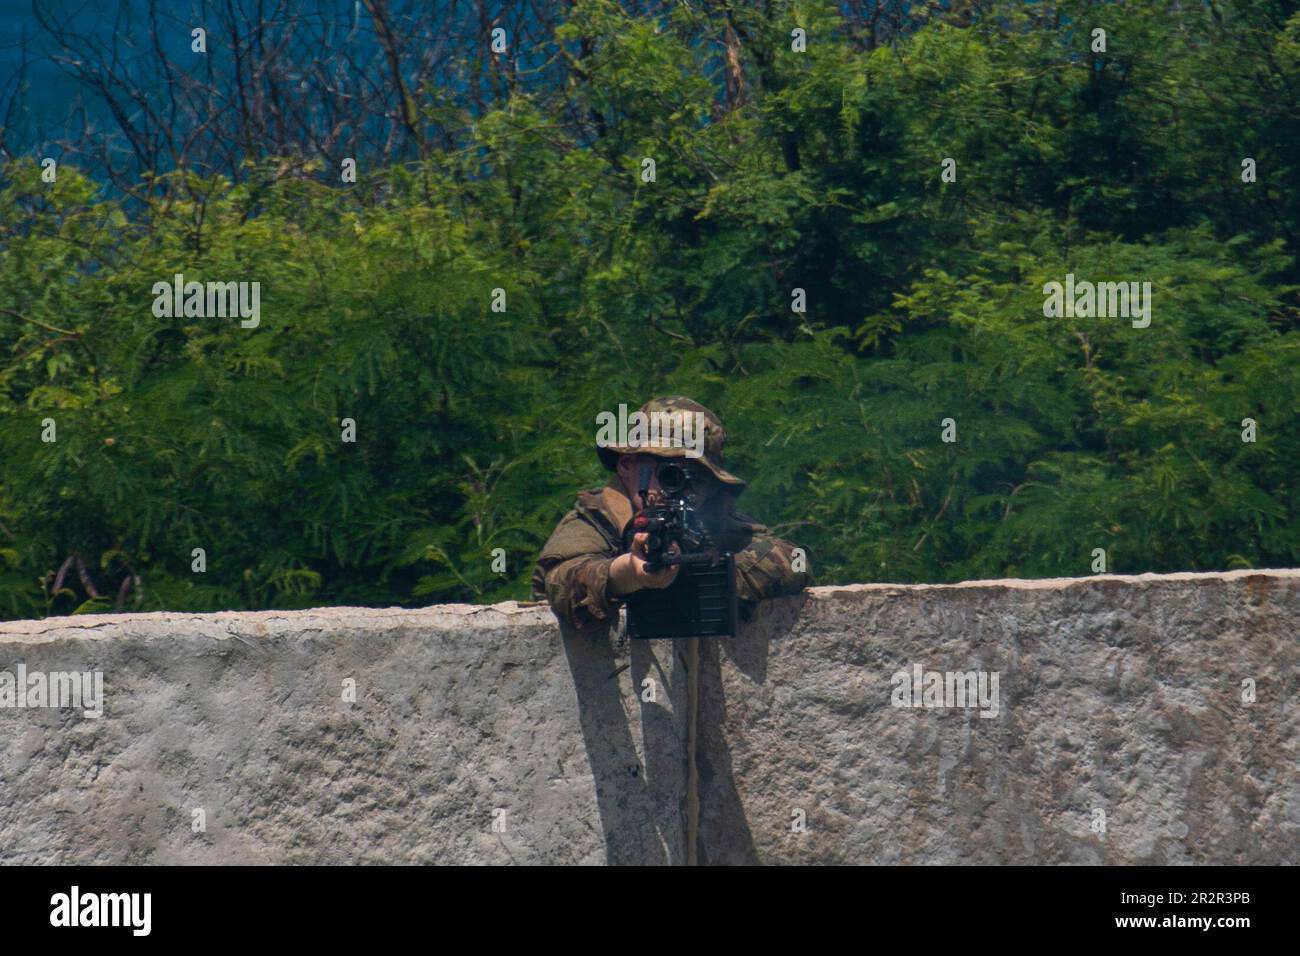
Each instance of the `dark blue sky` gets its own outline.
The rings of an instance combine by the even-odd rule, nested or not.
[[[6,143],[11,154],[42,152],[48,139],[69,136],[80,124],[69,120],[82,108],[91,124],[108,130],[116,127],[100,97],[82,87],[81,83],[50,58],[59,48],[38,24],[31,0],[0,0],[0,122],[4,122],[3,111],[9,109],[25,48],[27,66],[18,110],[9,115]],[[150,68],[157,60],[152,51],[154,38],[146,0],[37,0],[47,17],[72,15],[71,24],[75,34],[92,36],[106,48],[114,35],[125,41],[118,46],[128,57],[136,55]],[[215,35],[219,25],[215,16],[203,17],[203,0],[158,0],[161,42],[170,60],[180,68],[201,68],[198,56],[190,51],[190,28],[201,25],[210,29],[209,48],[219,68],[228,63],[223,44]],[[330,44],[320,44],[324,56],[349,32],[355,17],[358,23],[350,44],[362,59],[377,49],[370,20],[363,7],[354,0],[306,0],[292,12],[330,23]],[[247,0],[236,0],[236,9],[255,7]]]
[[[37,0],[46,20],[65,21],[71,15],[72,35],[91,38],[101,53],[116,47],[133,88],[147,95],[158,118],[172,116],[165,83],[156,75],[160,60],[153,47],[158,43],[175,72],[213,73],[214,85],[229,102],[234,103],[234,58],[223,22],[224,6],[207,0],[155,0],[157,35],[148,0]],[[266,25],[265,50],[276,47],[284,35],[286,17],[295,20],[292,41],[274,61],[284,110],[316,111],[334,95],[342,105],[365,103],[363,115],[383,123],[396,118],[391,95],[376,107],[374,93],[391,94],[391,70],[380,46],[371,16],[358,0],[291,0],[285,15]],[[112,135],[116,153],[119,127],[99,95],[49,59],[60,47],[39,24],[30,0],[0,0],[0,123],[7,109],[5,147],[14,155],[60,155],[46,145],[52,140],[76,138],[83,121]],[[486,73],[461,71],[455,64],[490,57],[475,4],[450,4],[443,0],[391,0],[387,5],[405,73],[426,67],[436,88],[465,93],[476,83],[493,83]],[[537,68],[548,55],[549,32],[537,22],[533,6],[525,0],[504,0],[491,7],[511,37],[509,56],[521,83],[537,82]],[[259,0],[234,0],[243,50],[252,42]],[[191,52],[190,30],[197,25],[208,29],[208,56]],[[24,48],[29,56],[23,94],[13,110],[10,105]],[[309,92],[305,80],[298,98],[296,84],[303,72],[314,72],[318,84],[329,83],[332,93]],[[138,105],[122,94],[127,119],[143,115]],[[565,8],[548,2],[542,6],[556,16]],[[91,54],[85,62],[98,63],[102,57]],[[267,0],[267,12],[278,5]]]
[[[0,91],[5,97],[0,106],[8,106],[8,98],[16,80],[16,73],[22,60],[21,44],[24,33],[33,41],[38,33],[32,13],[32,0],[0,0]],[[46,60],[30,62],[27,78],[29,85],[29,101],[33,109],[52,116],[65,114],[77,91],[77,85],[53,64]]]

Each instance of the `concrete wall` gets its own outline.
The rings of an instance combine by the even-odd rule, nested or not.
[[[1300,570],[905,586],[826,587],[770,604],[737,640],[698,642],[693,783],[690,643],[561,636],[548,609],[511,604],[378,610],[339,608],[295,612],[117,615],[0,623],[0,672],[102,671],[105,714],[95,719],[70,709],[0,707],[0,862],[534,863],[1300,863],[1300,670]],[[892,675],[920,664],[923,671],[998,672],[998,715],[984,719],[974,708],[900,708]],[[1255,702],[1242,702],[1244,679],[1254,681]],[[206,832],[192,830],[198,808],[206,812]],[[355,681],[356,703],[342,699],[348,679]]]
[[[0,709],[0,861],[7,863],[416,863],[523,863],[682,862],[684,858],[684,687],[672,644],[657,642],[616,653],[609,642],[560,641],[549,610],[446,605],[414,611],[335,608],[300,612],[120,615],[0,624],[0,670],[103,671],[105,714],[96,720],[70,710]],[[660,679],[656,703],[643,703],[632,688],[649,675]],[[206,811],[206,833],[193,833],[193,809]],[[343,701],[344,679],[356,681],[356,704]],[[505,809],[505,833],[492,831],[496,810]]]

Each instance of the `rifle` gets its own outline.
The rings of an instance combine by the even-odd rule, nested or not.
[[[643,465],[639,475],[639,488],[643,509],[628,523],[624,545],[629,551],[634,534],[647,533],[646,566],[651,572],[675,565],[681,567],[676,578],[667,588],[637,591],[627,597],[629,637],[643,639],[667,637],[735,636],[737,612],[733,553],[719,548],[690,492],[701,476],[690,465],[664,461],[657,467],[662,496],[651,504],[649,500],[649,485],[655,466]]]

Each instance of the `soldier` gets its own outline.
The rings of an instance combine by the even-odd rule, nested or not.
[[[560,521],[542,550],[531,581],[534,600],[547,600],[559,619],[580,633],[590,633],[613,623],[626,596],[644,588],[668,588],[680,570],[676,565],[649,572],[646,567],[646,533],[633,536],[630,551],[624,548],[624,531],[629,521],[643,506],[637,481],[643,465],[668,459],[692,457],[691,442],[657,445],[648,453],[646,444],[596,448],[602,464],[613,473],[605,487],[580,493],[573,509]],[[794,545],[771,534],[768,528],[733,509],[746,483],[722,468],[726,435],[719,417],[690,399],[676,396],[648,401],[640,410],[646,421],[657,415],[694,415],[703,425],[702,455],[697,459],[708,471],[696,496],[722,549],[734,551],[738,608],[742,620],[751,617],[760,599],[799,592],[811,583],[809,570],[795,570]],[[659,494],[657,473],[651,480],[647,496],[653,498]]]

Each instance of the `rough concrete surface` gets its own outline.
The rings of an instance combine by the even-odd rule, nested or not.
[[[104,715],[96,720],[70,710],[0,708],[0,863],[680,863],[684,853],[684,683],[670,643],[618,647],[614,640],[560,639],[549,610],[508,604],[489,607],[443,606],[417,610],[328,609],[288,612],[90,616],[0,624],[0,671],[103,671]],[[206,811],[206,832],[192,832],[195,808]],[[356,680],[356,704],[343,702],[344,681]],[[642,701],[646,678],[656,680],[655,702]]]
[[[1300,861],[1300,711],[1296,702],[1300,638],[1300,570],[1021,581],[985,581],[949,586],[865,585],[817,589],[811,596],[768,607],[749,636],[704,644],[700,666],[701,802],[700,863],[1294,864]],[[892,706],[892,675],[920,663],[926,671],[999,671],[1000,716],[982,719],[973,709],[908,709]],[[1257,701],[1244,704],[1242,681],[1253,679]],[[796,811],[803,811],[807,830],[795,833]]]
[[[984,582],[947,586],[864,585],[822,588],[767,604],[738,639],[700,641],[698,734],[699,832],[694,846],[700,863],[1300,863],[1300,722],[1295,703],[1300,632],[1300,570]],[[0,672],[103,671],[104,715],[96,720],[74,710],[0,708],[0,863],[684,863],[688,858],[688,697],[685,643],[562,636],[548,609],[510,603],[488,607],[444,606],[416,610],[339,608],[263,613],[106,615],[0,623]],[[982,719],[974,708],[895,708],[893,675],[917,664],[924,670],[999,673],[998,716]],[[1246,678],[1254,680],[1255,703],[1241,700]],[[205,832],[194,832],[195,809],[205,811]],[[355,681],[356,703],[343,700],[347,679]]]

